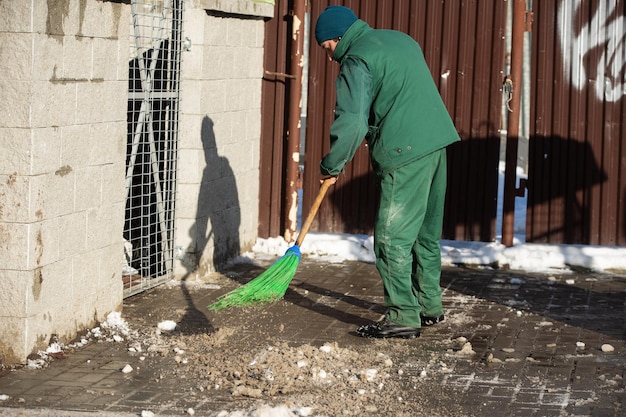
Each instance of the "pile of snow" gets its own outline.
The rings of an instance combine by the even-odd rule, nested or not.
[[[106,321],[99,326],[91,329],[87,331],[86,335],[76,342],[66,345],[56,340],[51,341],[49,345],[45,351],[37,351],[38,358],[34,359],[28,359],[25,369],[40,369],[46,367],[50,361],[56,358],[63,357],[65,351],[69,349],[78,348],[86,345],[92,340],[101,340],[118,342],[122,342],[131,336],[131,332],[127,323],[121,316],[121,312],[112,312],[107,315]]]
[[[112,312],[107,315],[107,320],[101,324],[101,328],[96,328],[91,331],[95,336],[97,332],[98,337],[106,337],[108,334],[114,341],[119,342],[123,341],[127,337],[129,336],[130,332],[128,325],[124,319],[122,319],[120,312]],[[101,331],[104,330],[104,333]]]
[[[447,266],[460,265],[488,265],[532,272],[568,272],[572,266],[599,272],[611,270],[626,270],[626,248],[601,246],[571,245],[527,244],[516,238],[512,247],[507,247],[497,241],[491,243],[442,240],[441,245],[442,264]],[[315,233],[310,232],[300,248],[303,255],[328,262],[342,262],[346,260],[369,262],[374,262],[375,258],[373,251],[373,236],[360,235]],[[253,258],[260,254],[282,256],[290,246],[281,238],[259,239],[253,247],[253,252],[245,255]]]
[[[217,417],[286,417],[311,416],[311,409],[307,407],[302,407],[293,409],[283,405],[275,407],[265,405],[255,409],[244,411],[241,410],[232,412],[223,411],[217,414]]]
[[[174,331],[177,325],[176,321],[170,320],[165,320],[159,323],[158,322],[157,328],[162,331],[169,332]]]

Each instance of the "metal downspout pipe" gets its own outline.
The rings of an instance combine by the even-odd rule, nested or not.
[[[513,7],[512,39],[511,52],[511,73],[508,80],[512,86],[512,96],[509,104],[510,110],[507,127],[503,205],[502,244],[507,247],[513,247],[515,208],[515,198],[519,191],[516,184],[520,117],[520,110],[522,87],[522,77],[524,32],[529,29],[531,15],[526,10],[526,0],[514,0]]]
[[[293,242],[295,238],[298,220],[298,184],[299,168],[301,121],[300,117],[302,105],[302,80],[304,56],[305,2],[308,0],[294,0],[293,9],[289,12],[292,18],[291,61],[289,83],[289,107],[287,139],[285,188],[285,211],[284,238],[286,242]]]

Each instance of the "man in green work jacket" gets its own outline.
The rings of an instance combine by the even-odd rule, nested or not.
[[[447,176],[445,147],[459,140],[459,136],[435,85],[418,43],[409,36],[398,31],[373,29],[350,9],[342,6],[330,6],[319,15],[315,29],[316,40],[326,51],[330,59],[340,63],[340,72],[336,82],[337,98],[334,121],[330,129],[330,150],[320,163],[323,179],[337,177],[352,158],[363,139],[367,140],[372,165],[380,184],[381,196],[375,222],[374,245],[376,264],[384,285],[384,296],[387,312],[381,321],[359,327],[356,334],[364,337],[385,338],[391,337],[414,338],[419,336],[421,328],[444,320],[440,282],[441,266],[440,247]]]

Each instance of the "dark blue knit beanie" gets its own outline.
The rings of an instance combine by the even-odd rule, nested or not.
[[[329,6],[318,17],[315,29],[315,36],[318,44],[330,39],[335,39],[344,35],[347,30],[358,18],[351,9],[341,6]]]

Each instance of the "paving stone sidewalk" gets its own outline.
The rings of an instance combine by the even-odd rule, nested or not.
[[[411,401],[411,385],[419,384],[428,374],[431,385],[456,401],[455,408],[470,416],[626,416],[626,392],[624,382],[626,363],[626,275],[583,272],[553,275],[464,267],[445,267],[442,278],[446,321],[423,331],[422,337],[410,342],[416,352],[438,352],[446,361],[425,366],[409,355],[403,358],[404,379],[407,383],[406,401]],[[205,308],[221,293],[258,275],[260,268],[245,264],[232,265],[220,282],[226,287],[188,282],[165,285],[125,300],[122,316],[132,328],[153,327],[156,322],[176,317],[180,329],[207,333],[224,326],[236,327],[239,342],[252,339],[297,346],[307,344],[318,346],[331,341],[348,348],[383,342],[355,337],[354,330],[359,324],[376,319],[384,312],[380,279],[373,265],[359,262],[328,263],[304,258],[285,298],[254,315],[238,310],[211,312]],[[154,410],[155,415],[186,415],[191,408],[197,416],[215,416],[222,410],[245,409],[246,402],[218,390],[198,392],[196,382],[181,374],[176,378],[160,378],[166,358],[155,357],[142,362],[130,355],[126,344],[113,341],[95,341],[73,350],[52,361],[43,369],[4,370],[0,375],[0,416],[27,416],[140,415],[142,410]],[[141,370],[129,374],[120,371],[128,363]],[[421,409],[415,415],[432,416],[436,410]],[[380,345],[393,350],[393,344]]]

